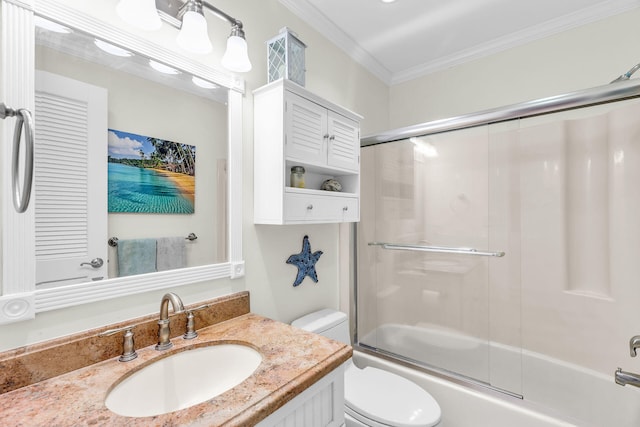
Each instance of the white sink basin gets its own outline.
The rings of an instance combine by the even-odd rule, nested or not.
[[[106,406],[112,411],[122,416],[141,417],[158,415],[186,408],[208,400],[238,385],[252,374],[260,364],[262,359],[261,354],[248,346],[232,344],[220,344],[183,351],[157,361],[132,374],[114,387],[108,394],[105,401]]]

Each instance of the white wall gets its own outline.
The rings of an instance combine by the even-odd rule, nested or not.
[[[394,128],[501,106],[606,84],[640,62],[640,52],[638,48],[640,8],[571,30],[462,65],[454,67],[411,81],[393,86],[390,95],[390,125]]]
[[[276,35],[283,26],[291,27],[307,45],[307,89],[364,116],[363,134],[378,132],[388,128],[389,88],[381,82],[291,13],[276,0],[215,0],[214,5],[244,22],[253,70],[245,75],[247,89],[244,108],[243,245],[246,264],[246,277],[234,280],[224,280],[181,287],[175,290],[187,304],[245,289],[251,291],[251,308],[253,312],[287,322],[304,313],[323,307],[339,307],[340,285],[347,286],[339,269],[339,225],[289,226],[254,226],[253,221],[253,107],[251,91],[266,84],[266,40]],[[163,291],[158,291],[38,314],[35,320],[0,326],[0,351],[5,350],[145,314],[157,312]],[[294,289],[292,285],[297,272],[296,267],[285,263],[288,256],[301,250],[304,234],[309,235],[312,249],[324,252],[316,267],[319,279],[317,284],[308,279]],[[116,0],[89,2],[85,0],[61,0],[61,2],[116,25],[122,25],[114,12]],[[198,60],[217,68],[230,28],[225,23],[209,15],[209,28],[215,52]],[[175,48],[175,28],[164,28],[158,33],[137,33],[171,49]]]

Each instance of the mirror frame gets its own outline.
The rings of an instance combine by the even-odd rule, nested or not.
[[[34,112],[35,39],[34,14],[87,33],[136,53],[156,60],[227,88],[228,94],[228,248],[229,258],[227,262],[86,283],[55,288],[37,290],[35,284],[35,228],[33,200],[25,213],[19,214],[13,209],[11,179],[11,144],[6,142],[12,140],[14,120],[0,121],[2,177],[2,258],[0,265],[2,272],[2,292],[0,296],[0,324],[32,319],[38,313],[117,297],[223,278],[237,278],[244,275],[244,263],[242,252],[242,160],[244,80],[220,70],[209,67],[95,18],[52,0],[1,0],[0,23],[4,35],[11,35],[0,40],[0,101],[14,108],[26,108]]]

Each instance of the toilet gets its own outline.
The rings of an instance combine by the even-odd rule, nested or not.
[[[441,426],[441,410],[438,404],[430,394],[411,381],[392,373],[373,367],[357,368],[350,359],[347,363],[345,373],[345,412],[346,426],[390,427],[426,427]],[[349,326],[347,314],[331,309],[325,309],[304,316],[291,323],[294,326],[350,345]]]

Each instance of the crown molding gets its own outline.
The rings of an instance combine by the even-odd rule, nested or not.
[[[473,47],[403,71],[393,74],[390,85],[406,82],[442,70],[478,59],[556,34],[594,22],[640,7],[640,0],[612,0],[611,1],[581,10],[575,13],[563,16],[540,24]]]
[[[388,85],[392,82],[392,73],[337,26],[306,0],[279,0],[280,3],[341,49],[354,60],[378,78]]]
[[[597,21],[640,7],[640,0],[611,0],[543,23],[473,47],[408,69],[400,72],[392,73],[325,16],[306,0],[278,0],[287,8],[339,47],[357,62],[389,86],[405,82],[439,71],[484,57],[537,40],[574,28]]]

